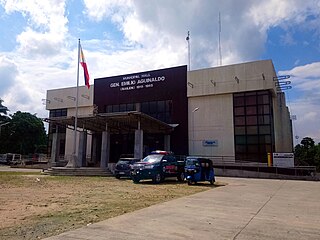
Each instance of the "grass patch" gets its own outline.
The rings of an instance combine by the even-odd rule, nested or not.
[[[58,176],[45,176],[40,174],[32,173],[0,172],[0,187],[2,190],[0,200],[1,215],[0,216],[0,239],[41,239],[83,226],[163,202],[204,191],[215,187],[208,184],[189,186],[185,183],[180,183],[176,181],[170,180],[162,184],[152,184],[151,181],[143,181],[139,184],[134,184],[130,179],[120,180],[110,177],[80,177]]]

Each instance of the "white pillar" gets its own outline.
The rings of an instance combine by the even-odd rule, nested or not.
[[[142,159],[143,157],[143,130],[139,129],[138,129],[136,130],[135,131],[135,135],[134,152],[134,158]]]
[[[51,156],[51,166],[56,166],[56,163],[58,159],[59,151],[58,142],[59,140],[58,135],[58,133],[59,135],[58,130],[55,133],[52,133],[52,139]],[[57,125],[57,129],[58,129],[58,127]]]

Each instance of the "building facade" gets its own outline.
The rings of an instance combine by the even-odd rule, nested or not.
[[[234,161],[267,162],[267,153],[278,152],[292,152],[293,148],[291,120],[285,101],[284,93],[279,89],[278,79],[271,59],[232,65],[189,71],[183,66],[96,79],[93,86],[89,90],[84,87],[79,87],[78,122],[77,128],[79,132],[75,142],[73,131],[74,125],[76,88],[48,90],[46,107],[50,112],[47,120],[50,124],[49,130],[52,161],[57,161],[59,155],[64,158],[75,153],[78,157],[80,166],[99,166],[104,167],[116,162],[121,155],[132,155],[136,157],[142,157],[154,150],[159,149],[170,150],[179,155],[198,155],[210,157],[228,157]]]

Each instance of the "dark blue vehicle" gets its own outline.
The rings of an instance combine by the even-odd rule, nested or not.
[[[117,179],[120,179],[120,177],[130,177],[130,174],[132,169],[132,165],[140,160],[141,159],[133,158],[120,158],[118,162],[116,163],[115,170],[114,174]]]
[[[151,179],[155,183],[159,183],[165,180],[165,178],[171,177],[175,177],[180,181],[184,181],[185,176],[184,167],[184,161],[178,159],[170,152],[157,150],[153,152],[140,161],[133,164],[131,173],[131,177],[134,183],[138,183],[141,180],[147,179]]]
[[[186,162],[185,169],[186,179],[189,185],[202,181],[208,181],[211,183],[209,184],[214,184],[215,180],[215,178],[213,166],[212,161],[209,159],[198,157],[188,157],[186,158]]]

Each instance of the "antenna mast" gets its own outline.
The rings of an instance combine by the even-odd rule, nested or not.
[[[186,39],[188,43],[188,68],[190,72],[191,66],[191,60],[190,57],[191,59],[190,52],[190,41],[189,43],[190,37],[190,32],[188,31]]]
[[[219,53],[220,63],[219,61],[221,67],[222,64],[222,60],[221,45],[221,21],[220,10],[219,13]]]

